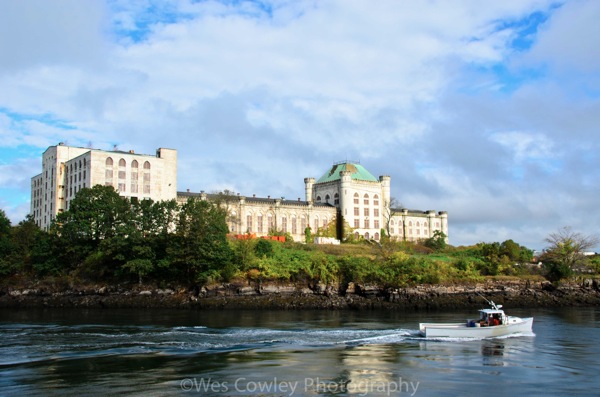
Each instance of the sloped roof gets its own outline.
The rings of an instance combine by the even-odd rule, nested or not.
[[[340,172],[345,171],[351,172],[351,179],[356,180],[368,181],[373,182],[378,182],[380,181],[376,178],[367,170],[360,164],[344,162],[346,163],[342,163],[334,164],[329,171],[325,173],[322,177],[318,179],[316,183],[322,183],[336,181],[341,179]]]

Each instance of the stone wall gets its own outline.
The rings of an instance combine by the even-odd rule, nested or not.
[[[159,289],[136,286],[131,288],[116,286],[85,286],[60,289],[45,287],[22,289],[5,288],[0,291],[0,307],[44,307],[153,308],[230,309],[244,308],[253,309],[355,309],[384,308],[392,310],[421,310],[475,308],[487,307],[483,297],[507,308],[522,307],[545,307],[592,306],[600,304],[600,287],[597,280],[588,279],[577,283],[565,284],[558,288],[547,282],[513,281],[488,281],[483,283],[446,286],[419,286],[397,289],[384,289],[378,286],[352,283],[345,285],[266,283],[229,283],[190,288],[171,288]]]

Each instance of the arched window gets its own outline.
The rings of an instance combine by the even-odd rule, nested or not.
[[[126,166],[126,162],[122,157],[119,161],[119,167],[124,167]]]
[[[364,205],[369,205],[369,198],[368,194],[365,194],[364,197]]]
[[[137,160],[133,160],[131,164],[131,193],[138,193],[138,164]]]
[[[374,235],[374,239],[378,241],[380,239],[379,235],[380,234],[376,232]]]
[[[360,233],[356,232],[354,234],[355,239],[358,240],[360,235],[358,234]]]
[[[248,214],[246,218],[246,232],[248,233],[252,232],[253,228],[253,218],[252,214]]]
[[[373,204],[376,206],[380,205],[379,204],[379,198],[377,194],[373,197]]]
[[[325,197],[325,202],[328,203],[329,203],[330,197],[328,193]]]
[[[353,197],[354,197],[354,204],[359,204],[359,194],[357,193],[355,193]]]
[[[321,201],[321,196],[317,196],[316,201],[316,202],[320,203]]]
[[[105,161],[105,185],[108,186],[113,186],[113,160],[111,157],[107,157]]]
[[[145,161],[143,166],[144,170],[143,177],[143,184],[144,194],[150,194],[151,192],[151,177],[150,170],[151,166],[149,161]]]
[[[260,212],[257,216],[257,232],[259,233],[263,233],[263,214],[261,213]]]
[[[370,238],[369,232],[366,232],[365,235],[365,239],[368,240],[369,240],[369,236]]]

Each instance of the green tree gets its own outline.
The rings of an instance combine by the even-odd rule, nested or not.
[[[12,232],[12,228],[11,223],[4,211],[0,209],[0,275],[8,275],[14,273],[16,270],[15,264],[12,262],[14,250],[13,242],[11,234]]]
[[[546,276],[550,281],[557,282],[564,278],[569,277],[574,270],[579,270],[589,265],[589,258],[584,253],[590,250],[598,245],[600,241],[597,236],[585,235],[572,231],[570,227],[565,227],[556,232],[550,234],[545,240],[549,245],[544,251],[540,258],[544,265],[546,272]]]
[[[207,201],[191,198],[180,208],[176,232],[171,246],[167,249],[172,263],[189,282],[204,281],[214,271],[218,271],[226,266],[232,260],[232,252],[226,237],[228,232],[226,220],[227,214],[225,209]]]
[[[128,200],[123,198],[110,186],[95,185],[93,188],[82,188],[71,202],[69,210],[58,214],[50,230],[59,238],[61,261],[68,266],[75,267],[83,263],[87,264],[84,272],[89,272],[91,276],[103,276],[111,274],[120,266],[115,262],[115,258],[125,259],[121,251],[127,245],[124,237],[129,235],[136,227],[131,222],[131,206]]]
[[[425,241],[424,245],[429,248],[430,248],[435,251],[441,251],[445,249],[447,245],[446,241],[447,235],[441,231],[439,230],[435,230],[432,237],[431,237]]]

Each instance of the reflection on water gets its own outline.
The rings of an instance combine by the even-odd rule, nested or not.
[[[470,313],[446,313],[332,312],[320,311],[286,312],[227,311],[221,312],[102,310],[66,310],[0,311],[0,395],[85,395],[108,394],[151,395],[196,394],[221,396],[244,395],[463,395],[468,390],[487,390],[494,384],[494,395],[513,395],[516,386],[521,393],[553,395],[587,393],[600,385],[595,375],[600,369],[600,349],[595,342],[597,335],[597,308],[564,311],[546,310],[536,315],[533,335],[478,340],[450,339],[427,340],[417,335],[418,321],[447,321],[468,317]]]

